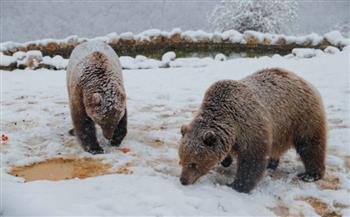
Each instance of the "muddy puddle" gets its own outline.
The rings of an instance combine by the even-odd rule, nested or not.
[[[55,159],[52,159],[41,162],[36,163],[29,165],[18,167],[13,167],[10,172],[10,174],[15,176],[24,178],[26,182],[38,180],[49,180],[54,181],[70,179],[79,178],[85,178],[109,174],[110,172],[111,165],[102,163],[100,160],[90,158],[74,159],[68,159],[59,158]]]

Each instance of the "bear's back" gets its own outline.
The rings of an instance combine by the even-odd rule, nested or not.
[[[278,140],[279,137],[287,138],[281,135],[292,134],[297,131],[302,130],[307,131],[307,128],[312,128],[312,124],[319,124],[317,123],[310,123],[309,120],[319,120],[319,117],[324,117],[324,110],[321,97],[318,91],[309,83],[295,74],[286,70],[278,68],[272,68],[259,71],[241,80],[257,97],[257,98],[271,115],[274,132],[274,140]],[[282,142],[289,142],[287,141],[279,141]]]
[[[271,68],[267,69],[261,70],[241,80],[241,82],[247,86],[269,110],[277,109],[285,111],[286,107],[285,106],[289,107],[290,112],[296,112],[299,110],[305,111],[306,107],[313,103],[312,108],[314,108],[314,104],[319,104],[322,102],[321,97],[318,91],[309,83],[302,78],[291,72],[284,69],[278,68]]]
[[[88,57],[94,53],[97,53],[103,56],[103,58],[107,59],[109,65],[113,71],[117,73],[119,78],[122,78],[121,71],[122,71],[118,56],[115,52],[107,43],[97,40],[91,40],[93,41],[86,42],[79,45],[72,51],[69,62],[67,68],[67,79],[79,79],[84,72],[84,67],[89,64],[96,64],[90,61]]]

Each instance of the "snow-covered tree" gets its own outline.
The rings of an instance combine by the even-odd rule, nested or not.
[[[234,29],[241,32],[248,30],[253,30],[262,32],[279,33],[291,30],[291,27],[296,23],[297,15],[296,11],[298,5],[297,0],[232,0],[223,0],[217,4],[209,15],[208,20],[211,25],[218,31],[225,31],[230,29]]]
[[[338,23],[328,31],[335,30],[339,31],[342,35],[346,37],[350,37],[350,22],[340,22]]]

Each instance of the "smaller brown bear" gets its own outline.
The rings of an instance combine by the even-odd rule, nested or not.
[[[278,67],[259,71],[239,81],[224,80],[214,83],[207,91],[199,111],[189,125],[183,125],[181,129],[182,137],[179,149],[180,163],[182,167],[180,182],[184,185],[192,184],[217,164],[221,162],[222,166],[229,166],[232,162],[231,155],[237,156],[238,167],[235,181],[229,185],[237,191],[247,193],[251,191],[262,177],[266,168],[276,169],[281,155],[291,147],[295,148],[305,167],[305,172],[298,175],[300,179],[307,182],[317,180],[323,177],[325,169],[325,160],[327,133],[325,113],[321,97],[315,88],[300,77],[293,73]]]
[[[95,127],[95,123],[101,127],[104,137],[111,140],[111,144],[118,146],[126,135],[127,131],[126,93],[123,84],[122,69],[117,55],[109,45],[100,41],[91,41],[79,45],[72,52],[67,69],[67,85],[69,98],[69,102],[74,129],[73,133],[77,136],[85,150],[93,154],[103,153],[103,149],[99,145],[96,136]]]

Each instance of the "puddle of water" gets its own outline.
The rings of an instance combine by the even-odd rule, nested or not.
[[[11,175],[18,176],[24,178],[26,182],[30,181],[39,180],[49,180],[54,181],[70,179],[77,178],[84,178],[98,176],[108,174],[110,173],[109,170],[112,166],[108,164],[105,164],[98,160],[90,158],[74,159],[68,159],[59,158],[55,159],[52,159],[37,163],[20,167],[13,167],[10,172]]]

